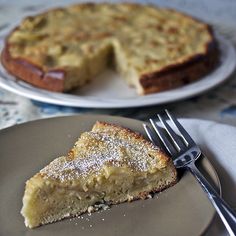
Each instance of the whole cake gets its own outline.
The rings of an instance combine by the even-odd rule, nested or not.
[[[116,69],[130,86],[135,87],[138,94],[146,94],[161,91],[183,85],[200,78],[213,69],[216,63],[218,54],[216,42],[211,29],[207,24],[174,10],[159,8],[149,5],[125,3],[114,4],[108,3],[85,3],[61,8],[53,9],[41,14],[25,18],[7,37],[1,58],[4,66],[11,74],[38,87],[52,91],[65,92],[84,85],[108,67],[112,67]]]
[[[128,129],[102,122],[97,122],[91,131],[83,133],[67,156],[57,158],[26,182],[25,192],[23,199],[23,207],[21,212],[25,219],[26,226],[33,228],[45,224],[57,221],[67,217],[79,215],[89,210],[95,204],[101,203],[110,204],[115,204],[142,198],[145,199],[150,192],[155,192],[160,191],[176,183],[177,173],[175,168],[171,159],[167,156],[157,147],[143,138],[142,136]]]

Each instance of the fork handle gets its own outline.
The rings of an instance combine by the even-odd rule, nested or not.
[[[228,231],[230,235],[231,236],[235,236],[236,234],[236,215],[234,211],[229,206],[219,195],[214,189],[212,186],[206,179],[198,169],[193,162],[187,166],[189,170],[197,180],[205,192],[206,192],[209,199],[215,208],[220,217]]]

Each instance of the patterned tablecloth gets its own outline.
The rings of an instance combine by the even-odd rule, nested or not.
[[[236,73],[234,72],[229,79],[222,85],[208,92],[190,99],[166,105],[146,107],[145,108],[121,109],[94,109],[66,107],[42,103],[25,98],[6,91],[0,88],[0,129],[6,127],[31,120],[48,117],[82,113],[91,113],[116,115],[130,117],[145,120],[153,116],[158,112],[166,108],[172,111],[179,117],[204,119],[217,121],[222,123],[229,124],[236,126]],[[172,7],[191,14],[208,22],[214,26],[214,28],[227,38],[236,46],[236,1],[232,0],[197,0],[160,0],[158,1],[137,1],[139,2],[158,3],[158,5]],[[79,2],[72,0],[60,0],[56,1],[40,0],[35,1],[27,0],[18,1],[0,0],[0,37],[12,23],[23,17],[56,5],[62,6],[72,2]],[[216,235],[213,229],[210,235]]]

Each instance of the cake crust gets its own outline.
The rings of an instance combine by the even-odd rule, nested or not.
[[[205,55],[199,54],[194,56],[190,58],[185,62],[169,66],[159,71],[149,73],[141,75],[140,82],[144,89],[144,94],[150,94],[155,92],[159,92],[189,84],[190,83],[197,80],[202,77],[206,75],[215,68],[218,62],[218,55],[219,53],[217,43],[213,36],[211,28],[208,28],[213,40],[206,45],[206,51]]]
[[[217,64],[219,52],[217,43],[211,28],[209,25],[203,23],[205,30],[209,35],[209,39],[204,46],[204,52],[199,54],[199,53],[189,57],[185,57],[183,61],[176,63],[172,63],[157,70],[151,70],[144,73],[140,73],[139,78],[139,82],[142,89],[138,92],[141,94],[148,94],[178,87],[189,83],[200,78],[210,72]],[[11,55],[10,48],[15,45],[9,42],[9,38],[20,29],[17,26],[8,36],[5,41],[5,45],[1,55],[1,60],[3,65],[8,71],[10,73],[18,78],[27,82],[37,87],[56,92],[64,92],[68,90],[65,85],[65,83],[68,79],[68,72],[66,67],[49,68],[41,64],[33,62],[29,57],[22,56],[15,57]],[[174,10],[168,9],[168,11],[172,12],[186,19],[190,19],[197,23],[201,22],[192,17],[182,13],[177,12]],[[81,8],[91,7],[98,5],[89,3],[90,4],[80,4]],[[46,15],[47,13],[60,10],[62,8],[57,8],[41,14],[39,15]],[[135,8],[139,5],[137,4],[126,4],[125,5]],[[170,36],[176,32],[169,31]],[[104,35],[105,38],[110,35]]]
[[[51,91],[59,92],[63,92],[64,90],[64,82],[66,73],[63,68],[55,70],[51,70],[47,71],[44,70],[41,65],[37,65],[28,59],[28,61],[24,58],[17,57],[19,58],[13,58],[10,53],[9,50],[9,46],[6,39],[6,42],[5,47],[3,50],[1,56],[1,61],[3,65],[8,71],[11,74],[22,80],[31,84],[37,87]]]

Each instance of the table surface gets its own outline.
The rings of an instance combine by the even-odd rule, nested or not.
[[[166,108],[170,110],[179,117],[212,120],[222,123],[236,126],[236,72],[234,72],[229,79],[222,85],[206,93],[193,98],[165,105],[154,106],[141,108],[115,109],[103,109],[73,108],[47,104],[31,100],[0,89],[0,129],[31,120],[49,117],[84,113],[105,114],[122,116],[145,120],[156,115],[156,113]],[[159,0],[157,5],[172,7],[191,14],[208,22],[218,31],[232,42],[236,47],[236,1],[232,0],[204,0],[190,0]],[[6,30],[9,25],[27,15],[35,14],[37,12],[56,5],[62,6],[72,2],[80,2],[72,0],[60,0],[56,1],[40,0],[35,1],[27,0],[18,1],[0,0],[0,34]],[[217,227],[212,227],[207,234],[210,235],[218,235]],[[140,2],[154,3],[158,1],[135,1]]]

